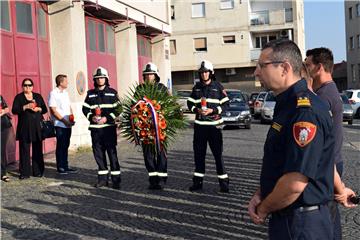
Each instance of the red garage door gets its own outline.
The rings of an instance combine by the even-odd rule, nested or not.
[[[109,81],[112,88],[117,89],[117,74],[116,69],[115,46],[115,38],[113,29],[110,25],[100,20],[90,17],[86,17],[86,24],[87,46],[87,50],[88,84],[89,89],[93,88],[93,84],[92,75],[95,69],[99,66],[103,67],[107,69],[109,74]]]
[[[152,61],[151,48],[151,40],[146,37],[142,35],[138,35],[137,38],[138,54],[139,78],[139,82],[141,83],[143,82],[142,71],[144,67],[147,63]]]
[[[1,60],[1,92],[10,106],[11,107],[15,95],[22,91],[21,85],[23,78],[31,78],[34,82],[34,91],[41,93],[45,101],[51,89],[51,69],[49,43],[48,30],[48,19],[46,14],[39,4],[33,1],[1,1]],[[45,141],[44,147],[44,151],[47,152],[54,150],[55,146],[55,139],[50,139]],[[14,116],[14,126],[16,127],[17,120]],[[11,144],[14,148],[15,143]],[[45,5],[43,9],[47,10]]]

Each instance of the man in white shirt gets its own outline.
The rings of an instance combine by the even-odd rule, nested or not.
[[[49,97],[48,103],[53,120],[54,118],[54,123],[56,131],[56,138],[57,142],[56,147],[56,154],[57,170],[59,174],[75,173],[77,170],[68,167],[68,150],[70,143],[71,132],[71,128],[74,124],[74,118],[72,112],[69,95],[66,89],[68,86],[68,80],[66,75],[60,74],[55,78],[56,84],[56,88],[51,91]]]

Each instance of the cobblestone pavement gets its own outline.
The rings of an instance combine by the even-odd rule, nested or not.
[[[122,177],[121,190],[106,188],[97,189],[92,186],[96,180],[96,165],[90,150],[70,155],[70,165],[79,169],[77,174],[57,176],[53,153],[47,156],[45,177],[19,181],[14,174],[10,183],[2,184],[1,223],[1,239],[65,239],[69,240],[90,239],[266,239],[266,226],[258,226],[251,223],[247,214],[246,205],[258,185],[261,163],[262,149],[268,125],[253,124],[252,130],[238,129],[224,129],[224,161],[230,177],[230,194],[220,193],[217,181],[213,157],[209,153],[207,161],[207,170],[203,192],[193,193],[188,191],[191,181],[193,169],[192,134],[191,128],[182,132],[168,154],[168,168],[169,178],[164,191],[148,191],[147,174],[144,165],[141,151],[121,139],[118,146]],[[360,121],[352,126],[345,126],[346,137],[344,146],[345,168],[345,182],[354,189],[359,191],[360,150],[358,146],[360,129]],[[350,210],[342,209],[344,240],[360,239],[360,207]]]

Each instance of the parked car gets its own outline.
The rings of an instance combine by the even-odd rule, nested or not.
[[[242,92],[239,90],[235,90],[229,89],[231,90],[226,90],[228,96],[230,100],[228,109],[226,111],[222,112],[222,117],[224,121],[224,125],[240,126],[244,126],[247,129],[251,129],[251,116],[248,104],[244,97]]]
[[[249,98],[248,104],[250,109],[251,114],[254,114],[254,105],[256,98],[259,94],[258,92],[255,92],[251,93],[251,94]]]
[[[264,98],[264,101],[261,109],[260,118],[261,123],[271,122],[273,120],[273,116],[274,110],[276,103],[275,98],[272,91],[268,92],[267,92]]]
[[[351,104],[354,111],[355,117],[360,118],[360,89],[348,89],[350,90],[346,90],[345,93],[349,100],[350,104]]]
[[[187,104],[187,100],[190,96],[192,91],[190,90],[179,90],[175,92],[175,96],[176,95],[179,97],[178,102],[179,106],[180,105],[182,113],[183,112],[192,112],[188,109]]]
[[[257,97],[254,103],[254,118],[257,119],[259,118],[261,114],[261,110],[264,99],[267,92],[260,92]]]
[[[348,123],[350,126],[353,122],[353,118],[354,112],[348,98],[345,94],[341,94],[341,98],[343,103],[343,121]]]

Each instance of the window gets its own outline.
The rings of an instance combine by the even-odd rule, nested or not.
[[[175,55],[176,53],[176,40],[170,40],[170,53],[171,55]]]
[[[235,43],[235,36],[233,35],[229,36],[223,36],[223,42],[226,44]]]
[[[351,6],[348,10],[349,12],[349,19],[352,19],[353,18],[352,13],[352,8]]]
[[[358,79],[360,82],[360,64],[358,64]],[[359,94],[360,96],[360,91],[358,94],[358,97],[360,97]]]
[[[205,3],[195,3],[193,4],[192,5],[192,17],[194,18],[198,18],[205,17]]]
[[[96,31],[95,27],[96,25],[94,21],[90,20],[88,20],[88,25],[89,41],[89,49],[93,51],[96,51]]]
[[[31,34],[33,33],[32,22],[32,10],[31,5],[26,3],[20,2],[16,2],[16,12],[17,32]]]
[[[195,52],[196,51],[207,51],[207,45],[206,38],[198,38],[194,39]]]
[[[101,52],[105,52],[105,47],[104,30],[104,24],[99,23],[98,26],[98,43],[99,51]]]
[[[172,5],[171,8],[171,19],[174,20],[175,18],[175,12],[174,5]]]
[[[360,17],[360,3],[358,3],[357,5],[356,3],[356,8],[357,16]]]
[[[46,16],[44,10],[41,8],[39,8],[38,15],[38,35],[43,38],[46,38],[47,35],[46,30]]]
[[[355,65],[353,64],[351,64],[351,73],[352,81],[355,82],[356,81],[355,70]]]
[[[233,9],[234,7],[234,0],[221,0],[220,3],[220,8],[221,10],[228,9]]]
[[[267,42],[274,40],[275,40],[278,38],[274,35],[266,35],[264,36],[259,36],[255,37],[255,48],[260,48],[264,47]]]
[[[10,23],[9,10],[9,6],[8,1],[1,1],[1,29],[5,30],[10,31]]]
[[[360,48],[360,35],[357,35],[357,40],[358,48]]]
[[[293,10],[292,8],[288,8],[286,9],[285,10],[285,21],[288,22],[293,22]]]
[[[354,37],[350,37],[349,42],[349,49],[354,49]]]
[[[114,38],[115,38],[113,29],[112,28],[110,25],[106,25],[107,42],[107,52],[113,54],[115,54],[115,49]]]

